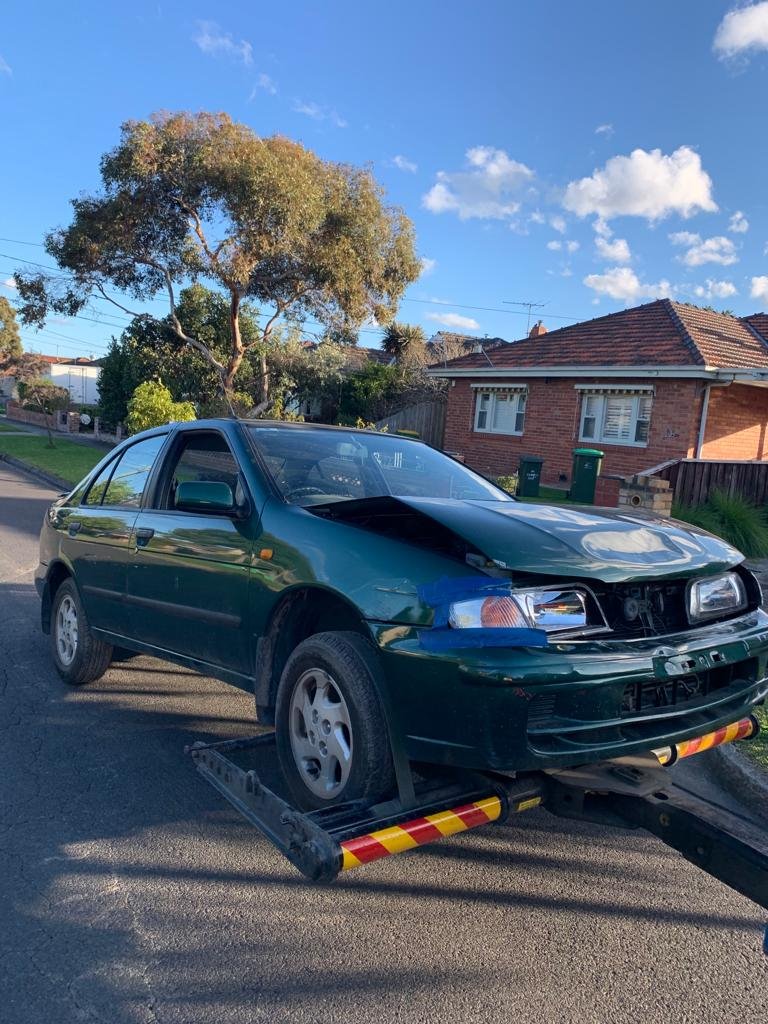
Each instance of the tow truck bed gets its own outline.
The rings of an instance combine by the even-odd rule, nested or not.
[[[537,773],[515,779],[486,772],[448,771],[431,766],[411,765],[406,777],[402,763],[398,775],[401,783],[398,797],[376,805],[355,802],[307,813],[294,808],[285,793],[276,755],[274,732],[261,735],[187,748],[202,774],[311,881],[330,882],[342,871],[484,824],[505,821],[511,814],[541,805],[556,816],[651,832],[695,865],[768,910],[768,834],[749,819],[678,786],[653,755],[609,761],[577,769]]]

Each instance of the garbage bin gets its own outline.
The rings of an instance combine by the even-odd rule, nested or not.
[[[590,448],[574,448],[573,453],[572,480],[569,495],[571,500],[588,504],[594,504],[597,477],[599,475],[604,452]]]
[[[541,470],[544,459],[538,456],[530,455],[523,455],[520,459],[518,475],[517,495],[521,497],[538,497],[540,484]]]

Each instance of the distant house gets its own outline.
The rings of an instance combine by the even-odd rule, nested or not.
[[[101,372],[101,366],[99,362],[83,358],[73,360],[59,361],[51,363],[47,374],[56,385],[67,388],[70,393],[71,401],[74,405],[97,405],[99,401],[98,384]]]
[[[71,402],[75,405],[98,405],[98,382],[101,371],[101,363],[87,358],[70,359],[66,357],[39,355],[38,357],[47,365],[42,377],[50,379],[55,384],[65,388],[70,392]],[[7,398],[16,397],[16,379],[10,372],[0,377],[0,395]]]
[[[516,470],[521,453],[544,456],[542,480],[553,485],[569,480],[573,447],[585,445],[605,451],[604,473],[637,473],[668,460],[689,457],[712,459],[768,459],[768,313],[740,318],[665,299],[551,331],[538,324],[527,338],[463,356],[430,369],[429,374],[450,380],[444,446],[484,473],[501,474]]]

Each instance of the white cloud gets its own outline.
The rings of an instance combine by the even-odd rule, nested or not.
[[[669,239],[675,245],[687,247],[685,252],[678,258],[681,262],[690,267],[700,266],[706,263],[714,263],[725,266],[735,264],[738,260],[734,242],[725,236],[714,236],[703,240],[699,234],[684,231],[670,234]]]
[[[274,80],[267,74],[262,72],[258,74],[255,84],[249,97],[250,102],[254,100],[258,94],[259,89],[271,95],[275,95],[278,91]]]
[[[564,251],[572,254],[580,248],[580,242],[573,240],[559,240],[552,240],[547,243],[547,248],[553,251]]]
[[[723,58],[733,57],[739,54],[768,49],[768,2],[759,2],[732,10],[726,14],[717,29],[712,48]]]
[[[0,73],[9,75],[10,76],[13,74],[12,69],[2,56],[0,54]]]
[[[437,260],[432,258],[422,257],[420,261],[421,265],[421,275],[425,276],[431,273],[437,267]]]
[[[607,262],[622,264],[631,262],[631,253],[629,245],[625,239],[619,238],[612,240],[597,234],[595,241],[596,249],[599,255]]]
[[[712,197],[712,181],[702,167],[699,155],[688,146],[682,146],[669,155],[664,155],[659,148],[649,152],[638,148],[628,156],[615,156],[608,160],[603,168],[595,170],[592,176],[568,183],[563,202],[564,207],[579,216],[595,214],[606,220],[621,215],[630,215],[644,217],[651,221],[659,220],[673,213],[688,217],[699,211],[717,211],[717,206]]]
[[[746,233],[749,228],[749,223],[742,211],[737,211],[730,217],[728,229],[731,233]]]
[[[549,218],[550,225],[553,229],[561,234],[565,234],[567,227],[566,219],[559,215],[555,215]]]
[[[14,277],[9,277],[4,280],[1,283],[4,288],[11,290],[16,290],[18,286]]]
[[[730,297],[737,294],[737,288],[733,283],[725,280],[719,280],[707,279],[704,285],[699,285],[694,288],[694,293],[697,297],[708,299],[716,298],[721,299]]]
[[[222,56],[236,60],[246,65],[251,65],[253,60],[253,47],[247,40],[235,40],[230,33],[224,32],[215,21],[198,21],[197,26],[197,33],[193,38],[194,42],[203,53],[212,56]]]
[[[520,209],[520,203],[516,198],[523,186],[531,181],[533,173],[527,166],[510,158],[505,151],[483,146],[478,146],[468,150],[466,155],[470,170],[456,172],[438,171],[436,184],[424,195],[422,202],[425,208],[434,213],[456,212],[461,220],[473,218],[488,219],[509,219]]]
[[[609,238],[612,236],[613,232],[608,223],[602,217],[598,217],[593,223],[593,229],[596,235],[605,238]]]
[[[315,120],[320,121],[328,120],[337,127],[342,128],[347,127],[347,123],[335,110],[323,107],[314,102],[306,102],[296,99],[292,106],[293,111],[309,117]]]
[[[614,132],[614,128],[612,124],[608,123],[598,125],[595,129],[595,134],[600,135],[604,135],[610,137]]]
[[[480,326],[478,322],[472,318],[453,313],[439,314],[441,313],[428,313],[426,318],[439,324],[446,327],[461,329],[478,330]]]
[[[768,304],[768,276],[764,275],[751,278],[751,297],[759,300]]]
[[[654,284],[642,282],[632,269],[625,267],[615,267],[607,269],[603,274],[592,274],[584,278],[584,284],[599,295],[604,295],[616,300],[623,301],[628,305],[645,298],[656,298],[669,296],[673,289],[669,282],[664,280]]]
[[[392,158],[392,164],[397,168],[405,172],[414,173],[418,170],[418,165],[414,162],[402,155],[398,154]]]
[[[537,210],[530,214],[530,222],[541,225],[545,223],[546,221],[544,214]]]

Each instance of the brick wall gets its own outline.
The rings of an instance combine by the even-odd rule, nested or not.
[[[701,454],[701,458],[716,460],[747,459],[768,459],[768,389],[734,384],[726,387],[711,387],[704,443]]]
[[[488,475],[504,474],[516,471],[521,454],[536,454],[545,458],[541,479],[545,484],[558,485],[563,474],[570,482],[572,448],[579,445],[580,396],[574,385],[578,383],[631,384],[648,383],[647,379],[627,379],[620,382],[565,378],[529,379],[525,428],[522,437],[474,432],[475,394],[471,379],[456,380],[455,385],[449,388],[444,446],[445,450],[462,454],[469,465]],[[654,382],[656,390],[651,419],[649,444],[644,447],[615,445],[599,442],[595,445],[605,452],[603,472],[610,474],[632,475],[671,459],[689,457],[694,454],[703,390],[701,382],[684,380],[659,380]]]

